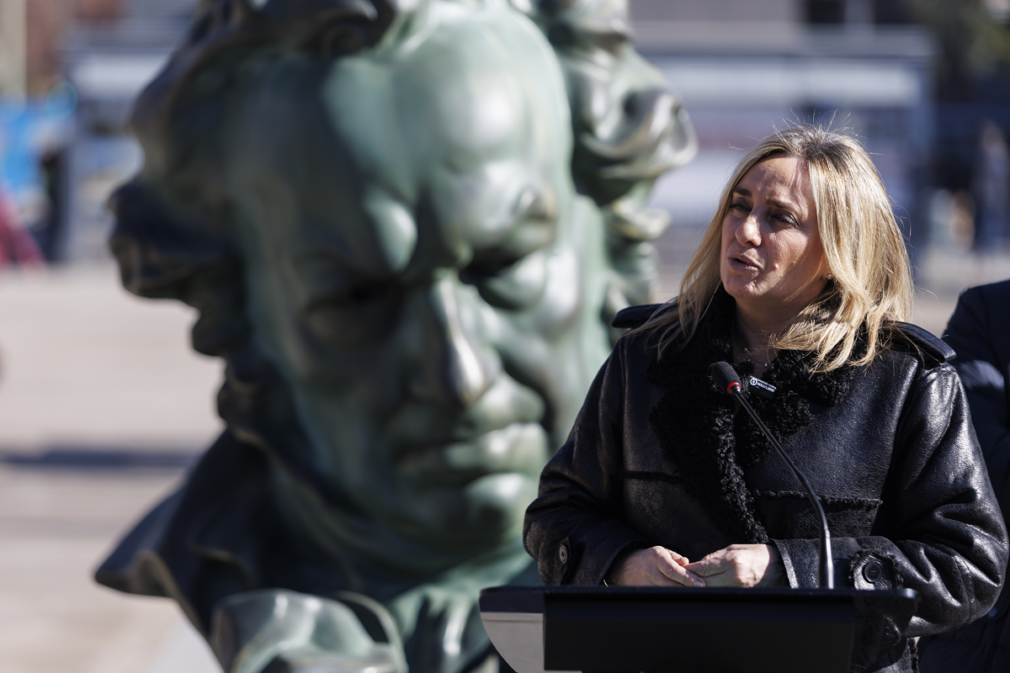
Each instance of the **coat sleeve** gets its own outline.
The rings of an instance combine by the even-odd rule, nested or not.
[[[898,627],[906,638],[948,630],[983,616],[996,600],[1007,563],[1007,535],[970,421],[967,400],[956,372],[948,363],[918,372],[904,403],[883,502],[875,529],[881,535],[833,539],[833,556],[836,568],[836,585],[867,589],[900,587],[914,589],[920,596],[919,606],[907,626]],[[774,540],[782,556],[791,587],[817,587],[817,540]]]
[[[1010,315],[1007,310],[1010,305],[1010,281],[986,288],[972,288],[962,295],[948,325],[945,339],[958,354],[954,364],[964,385],[971,412],[972,421],[988,470],[989,476],[1005,519],[1010,513],[1010,409],[1006,386],[1010,371]]]
[[[623,500],[621,471],[623,460],[623,388],[626,375],[623,356],[626,343],[622,340],[596,377],[566,443],[548,463],[542,472],[538,497],[527,510],[524,525],[524,541],[527,551],[536,559],[541,577],[545,584],[598,584],[602,582],[615,559],[624,552],[650,546],[642,537],[623,524]]]

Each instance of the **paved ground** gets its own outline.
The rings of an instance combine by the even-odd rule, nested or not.
[[[0,673],[202,673],[216,670],[208,651],[168,601],[125,596],[95,586],[89,578],[95,566],[130,523],[176,484],[187,461],[217,433],[219,426],[212,403],[220,375],[219,364],[190,352],[187,332],[194,315],[182,306],[134,299],[121,290],[110,264],[57,270],[43,276],[0,276],[0,620]],[[932,252],[921,259],[917,321],[937,333],[943,328],[960,288],[1010,276],[1010,257],[984,261],[951,252]],[[660,246],[670,263],[663,269],[664,292],[672,294],[697,235],[688,234],[665,239]]]
[[[169,601],[125,596],[99,587],[89,579],[95,566],[131,522],[175,486],[187,461],[216,434],[219,424],[211,404],[220,374],[218,364],[190,353],[186,333],[193,316],[183,307],[134,299],[119,289],[113,266],[103,264],[23,277],[9,274],[0,278],[0,671],[7,673],[197,673],[216,670],[208,651]]]

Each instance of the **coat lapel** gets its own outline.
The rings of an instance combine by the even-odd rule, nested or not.
[[[687,478],[682,484],[689,494],[708,505],[713,519],[730,539],[751,543],[767,543],[769,538],[755,506],[754,497],[744,478],[745,469],[761,461],[774,449],[745,412],[736,413],[734,400],[716,386],[709,373],[710,364],[720,361],[732,362],[731,339],[735,307],[734,300],[720,288],[692,339],[685,344],[673,344],[660,358],[654,354],[647,376],[650,383],[664,391],[659,402],[650,412],[650,422],[664,453]],[[808,374],[811,353],[781,351],[763,378],[778,391],[771,400],[749,395],[752,405],[778,441],[784,444],[800,429],[812,422],[811,402],[828,408],[846,397],[855,367],[844,367],[828,374]],[[744,378],[753,372],[750,363],[742,363],[733,367]]]

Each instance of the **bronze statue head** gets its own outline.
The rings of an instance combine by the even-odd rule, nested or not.
[[[339,559],[334,586],[377,596],[384,577],[401,589],[482,557],[526,561],[520,542],[523,511],[535,495],[540,469],[568,434],[589,383],[612,346],[610,319],[620,308],[647,300],[657,273],[652,240],[666,221],[642,206],[654,178],[693,154],[693,135],[676,99],[629,46],[625,3],[596,1],[330,0],[206,0],[185,43],[138,101],[133,124],[147,156],[144,171],[112,197],[116,226],[111,243],[127,289],[142,296],[180,299],[198,310],[193,347],[228,362],[218,407],[231,435],[261,453],[270,466],[269,497],[285,526],[320,558]]]

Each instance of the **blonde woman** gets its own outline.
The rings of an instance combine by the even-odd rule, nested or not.
[[[711,363],[729,361],[745,381],[761,378],[764,397],[749,395],[759,414],[812,483],[826,509],[834,545],[835,586],[867,589],[904,587],[917,590],[921,601],[910,623],[887,614],[875,615],[876,646],[857,641],[852,665],[860,671],[914,671],[914,637],[949,629],[984,615],[996,597],[1007,561],[1007,535],[974,437],[960,380],[948,362],[954,354],[942,341],[907,323],[913,289],[903,241],[883,184],[865,150],[853,139],[815,127],[798,127],[772,135],[751,150],[734,173],[676,299],[662,306],[632,308],[618,317],[621,326],[632,327],[597,376],[567,443],[543,470],[539,497],[526,512],[525,542],[547,584],[817,587],[818,518],[764,436],[709,377]]]

